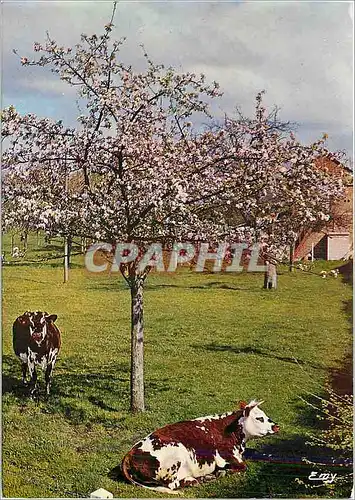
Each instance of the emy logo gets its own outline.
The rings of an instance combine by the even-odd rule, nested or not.
[[[334,483],[335,479],[336,479],[337,475],[335,472],[334,474],[327,472],[323,473],[319,473],[316,471],[312,471],[308,478],[311,481],[317,481],[322,482],[325,484],[330,484]]]

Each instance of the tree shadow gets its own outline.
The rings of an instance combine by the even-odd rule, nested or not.
[[[227,282],[214,281],[212,282],[207,283],[204,285],[192,286],[189,288],[206,289],[211,289],[211,288],[215,289],[219,289],[244,291],[251,290],[250,288],[249,288],[234,286]]]
[[[118,281],[115,283],[98,283],[90,284],[92,285],[86,287],[86,289],[91,290],[99,291],[112,292],[116,292],[124,290],[126,291],[129,290],[129,286],[123,281]]]
[[[2,394],[12,393],[17,396],[20,397],[25,395],[27,391],[21,380],[21,365],[19,361],[13,356],[9,355],[2,355]],[[18,376],[14,376],[15,373]]]
[[[44,246],[40,246],[36,247],[35,251],[38,252],[44,252],[59,251],[63,252],[64,244],[62,244],[62,245],[58,243],[59,244],[48,244]]]
[[[37,260],[33,259],[21,262],[7,262],[5,267],[14,267],[21,268],[19,267],[42,268],[46,267],[55,268],[63,268],[63,257],[58,257],[58,262],[52,262],[55,260],[53,259],[46,261]],[[76,269],[85,267],[81,264],[77,263],[70,263],[70,269]]]
[[[207,351],[228,352],[236,354],[248,354],[270,358],[285,362],[304,366],[308,366],[312,368],[326,370],[327,368],[323,366],[318,364],[314,364],[294,357],[286,356],[282,356],[275,353],[271,351],[264,349],[257,348],[253,346],[242,346],[224,345],[220,345],[213,343],[203,345],[195,344],[190,346],[196,349],[203,349]]]
[[[345,355],[342,361],[342,369],[334,368],[330,370],[329,382],[331,386],[336,393],[340,395],[353,394],[353,352],[349,350]],[[349,328],[349,332],[352,336],[353,320],[353,301],[354,300],[350,299],[343,302],[343,310],[348,320],[350,326]],[[341,267],[347,266],[351,263],[351,278],[352,276],[352,261]]]
[[[353,394],[353,358],[352,353],[348,353],[345,357],[342,364],[344,368],[343,370],[335,369],[330,370],[329,382],[331,386],[336,393],[340,395]]]
[[[82,359],[73,356],[58,360],[53,375],[50,396],[45,395],[44,372],[37,366],[38,382],[38,392],[35,397],[36,403],[40,405],[45,413],[59,414],[73,424],[101,423],[106,426],[115,425],[130,408],[130,377],[129,362],[114,362],[99,366],[92,366]],[[13,355],[3,355],[3,394],[15,396],[19,405],[30,404],[30,400],[27,387],[23,386],[21,379],[21,364]],[[158,380],[147,380],[145,384],[147,394],[155,394],[170,391],[171,387],[167,378],[162,378]],[[13,398],[8,402],[13,405]]]
[[[21,276],[21,281],[27,281],[32,283],[45,284],[45,285],[48,284],[53,284],[53,281],[47,281],[35,280],[30,278],[26,278]]]
[[[19,379],[12,376],[11,375],[3,374],[2,377],[2,394],[11,393],[19,397],[24,396],[27,394],[27,389]]]
[[[103,367],[93,373],[89,365],[79,370],[86,370],[85,373],[69,372],[55,374],[53,381],[53,395],[49,400],[48,408],[55,413],[61,413],[65,418],[73,423],[101,423],[105,425],[117,425],[117,421],[126,417],[121,417],[122,413],[126,414],[130,407],[130,373],[128,363],[122,363],[109,367]],[[146,393],[159,393],[171,390],[171,386],[164,382],[157,383],[147,380],[145,384]]]
[[[166,283],[156,284],[147,282],[144,286],[145,291],[152,291],[162,289],[167,289],[172,288],[177,289],[192,290],[196,289],[200,290],[217,289],[229,290],[242,291],[251,291],[255,290],[259,291],[259,288],[252,288],[232,286],[227,282],[212,282],[204,284],[198,285],[179,285],[172,283]],[[117,281],[117,283],[96,283],[89,286],[88,288],[93,290],[108,291],[114,292],[118,290],[126,290],[130,287],[123,281]]]
[[[92,420],[97,421],[105,418],[102,412],[115,412],[127,409],[126,404],[129,399],[129,367],[124,363],[118,363],[103,367],[97,372],[89,365],[77,358],[67,358],[61,362],[59,358],[53,376],[50,397],[46,396],[44,389],[44,375],[41,367],[37,367],[38,381],[38,393],[36,397],[37,403],[46,402],[46,413],[55,413],[60,414],[73,423],[84,423]],[[28,393],[27,388],[22,385],[20,364],[14,356],[4,355],[2,359],[3,373],[3,394],[11,394],[17,398],[21,404]],[[95,409],[101,411],[101,415],[95,414]]]
[[[255,288],[251,288],[234,286],[227,282],[214,281],[203,284],[197,285],[178,285],[170,283],[162,284],[149,284],[145,285],[145,290],[153,290],[161,288],[174,288],[190,290],[193,289],[205,290],[212,289],[224,289],[240,291],[248,291],[255,290]]]

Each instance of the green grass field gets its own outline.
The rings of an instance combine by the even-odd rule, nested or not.
[[[112,492],[115,497],[157,497],[161,495],[126,484],[117,474],[117,466],[132,444],[156,428],[179,420],[232,410],[239,400],[263,399],[265,412],[281,426],[280,434],[248,445],[262,449],[268,446],[281,453],[299,455],[315,452],[307,446],[307,432],[318,429],[315,414],[298,398],[313,393],[321,395],[331,369],[343,370],[343,359],[351,351],[351,333],[348,312],[352,288],[340,279],[322,279],[314,274],[282,272],[277,291],[262,291],[263,276],[257,273],[223,274],[194,273],[184,269],[176,274],[151,274],[147,279],[145,297],[145,371],[147,412],[135,416],[129,413],[130,311],[130,293],[120,276],[90,275],[84,270],[82,256],[76,256],[68,284],[63,284],[60,262],[52,260],[41,264],[13,264],[3,267],[3,393],[3,492],[5,497],[87,497],[93,490],[102,487]],[[54,373],[52,393],[47,402],[43,396],[37,401],[28,400],[20,384],[20,364],[13,353],[11,326],[16,317],[26,310],[43,310],[57,314],[63,345]],[[322,489],[312,492],[297,484],[296,477],[306,479],[313,467],[250,463],[247,473],[222,478],[212,483],[184,490],[185,497],[300,497],[326,495]],[[42,248],[32,250],[30,257],[50,255],[56,248]],[[339,487],[334,489],[334,497],[345,497],[349,494]],[[9,242],[5,237],[4,247],[8,254]]]

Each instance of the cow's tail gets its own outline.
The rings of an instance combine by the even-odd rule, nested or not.
[[[130,453],[126,454],[122,461],[121,467],[123,475],[128,481],[137,486],[141,487],[161,493],[166,493],[175,495],[179,494],[179,492],[166,487],[160,486],[148,486],[142,483],[135,481],[129,471],[130,467]]]

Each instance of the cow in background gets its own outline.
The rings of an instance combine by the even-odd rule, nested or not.
[[[279,428],[259,407],[260,403],[252,400],[249,404],[241,403],[239,410],[219,415],[213,415],[168,425],[155,431],[134,445],[124,458],[122,464],[122,472],[126,479],[137,486],[142,486],[163,493],[173,493],[176,489],[190,485],[196,485],[205,479],[212,479],[228,470],[234,472],[243,471],[246,467],[243,457],[247,440],[278,433]]]
[[[31,396],[35,393],[37,385],[37,380],[36,365],[40,365],[45,372],[46,393],[49,394],[50,390],[51,378],[53,370],[61,345],[61,334],[55,323],[57,315],[48,315],[48,313],[39,311],[34,312],[26,311],[23,315],[19,316],[15,321],[13,325],[13,346],[15,353],[19,358],[22,364],[22,378],[25,385],[26,382],[27,369],[30,377],[29,387]]]

